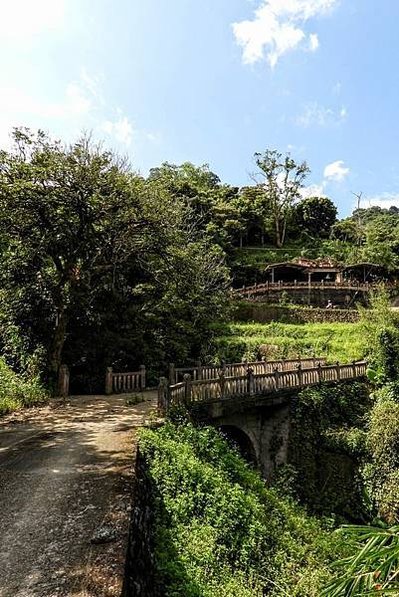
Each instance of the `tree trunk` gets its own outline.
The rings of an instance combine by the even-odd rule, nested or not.
[[[51,376],[55,379],[57,379],[58,371],[62,361],[62,353],[65,341],[67,325],[67,317],[64,305],[60,305],[57,310],[57,318],[49,353],[49,368]]]
[[[280,223],[278,217],[276,217],[275,220],[275,234],[276,244],[277,248],[281,248],[282,246],[280,231]]]

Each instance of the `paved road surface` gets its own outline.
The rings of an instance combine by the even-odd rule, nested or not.
[[[146,402],[133,406],[127,406],[125,397],[78,397],[57,408],[46,407],[12,416],[0,422],[0,597],[71,597],[96,596],[113,597],[120,594],[131,497],[130,493],[135,431],[149,415],[154,396],[148,393]],[[112,541],[96,543],[104,537]]]

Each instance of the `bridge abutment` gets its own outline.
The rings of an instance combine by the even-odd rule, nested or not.
[[[290,411],[289,400],[285,399],[265,401],[263,397],[259,405],[256,401],[251,407],[248,400],[242,400],[234,403],[221,401],[207,404],[202,412],[201,418],[219,429],[230,439],[235,443],[244,457],[257,466],[265,479],[271,479],[277,467],[287,462],[290,430]]]

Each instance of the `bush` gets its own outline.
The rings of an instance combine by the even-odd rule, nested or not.
[[[10,369],[2,359],[0,359],[0,416],[22,407],[31,406],[43,402],[47,399],[47,395],[37,378],[27,379],[22,376],[17,374]]]
[[[373,497],[380,517],[390,524],[397,524],[399,520],[399,402],[389,399],[388,389],[381,390],[381,397],[375,405],[371,413],[368,437],[368,446],[372,456],[372,463],[366,466],[364,472],[368,485],[370,493]]]
[[[341,542],[321,527],[317,520],[307,516],[303,510],[292,501],[267,488],[257,472],[256,474],[213,428],[198,429],[190,424],[176,425],[169,423],[157,430],[144,430],[141,434],[140,445],[156,490],[156,562],[161,584],[167,597],[244,597],[268,595],[272,596],[315,597],[320,594],[320,588],[330,577],[328,564],[341,550]]]

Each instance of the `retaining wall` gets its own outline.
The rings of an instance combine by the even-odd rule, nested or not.
[[[155,546],[155,501],[153,485],[147,471],[145,461],[138,448],[135,460],[134,490],[126,565],[124,586],[121,597],[162,597],[163,593],[157,583],[154,552]]]

